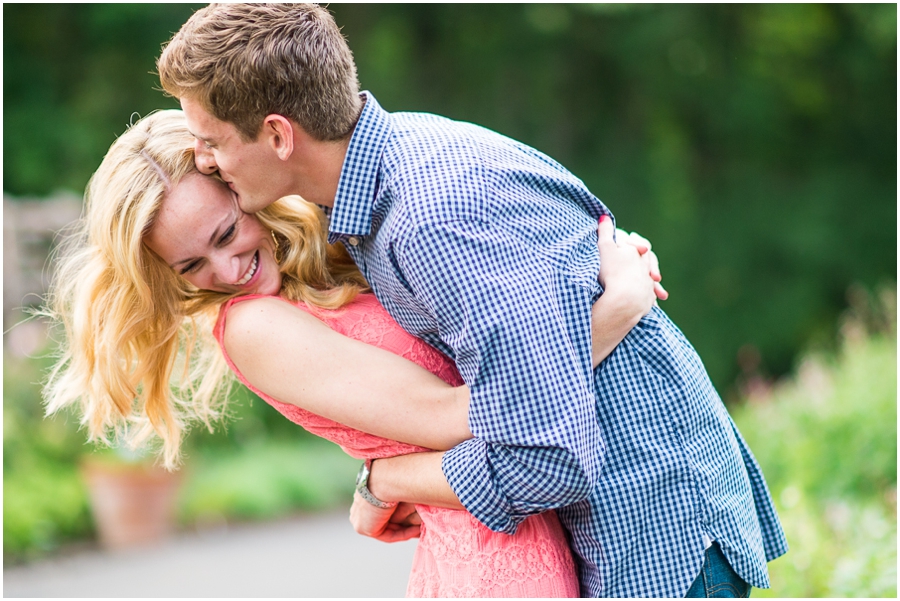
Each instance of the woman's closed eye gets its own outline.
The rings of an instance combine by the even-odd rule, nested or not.
[[[227,230],[221,235],[216,244],[220,247],[226,245],[235,237],[240,218],[237,218]],[[203,260],[202,258],[191,262],[180,270],[179,274],[183,276],[197,271]]]
[[[202,261],[198,259],[190,263],[179,271],[179,274],[183,276],[196,271]]]
[[[236,232],[237,222],[236,220],[223,234],[220,238],[218,243],[220,246],[228,243],[234,236]]]

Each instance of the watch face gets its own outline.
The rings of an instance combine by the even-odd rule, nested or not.
[[[367,481],[368,476],[369,472],[365,463],[361,467],[359,472],[358,472],[356,480],[356,484],[357,488],[358,488]]]

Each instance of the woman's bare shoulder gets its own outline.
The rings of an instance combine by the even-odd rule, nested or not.
[[[312,335],[320,335],[325,331],[331,331],[320,320],[286,300],[275,297],[258,297],[235,303],[228,308],[227,318],[225,322],[224,343],[230,353],[238,349],[246,349],[254,343],[264,343],[289,332],[293,335],[302,332]]]

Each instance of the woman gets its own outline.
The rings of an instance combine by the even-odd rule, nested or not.
[[[288,418],[339,444],[354,457],[370,459],[431,449],[445,450],[471,436],[467,424],[468,393],[451,361],[400,328],[369,293],[366,282],[342,248],[326,245],[321,211],[296,197],[285,198],[253,216],[240,212],[233,194],[222,182],[200,174],[194,168],[192,139],[180,111],[161,111],[139,121],[115,142],[88,186],[83,229],[59,266],[52,292],[52,315],[65,326],[66,339],[45,391],[49,412],[78,403],[91,440],[124,439],[137,446],[158,435],[166,467],[177,465],[182,434],[191,421],[209,426],[222,415],[229,366],[237,377]],[[462,510],[457,499],[446,499],[444,508],[417,506],[422,525],[408,596],[579,596],[578,584],[566,539],[553,511],[528,518],[514,537],[491,532]],[[602,278],[608,290],[594,306],[595,321],[612,315],[635,322],[653,303],[653,283],[637,253],[612,247],[604,256]],[[595,327],[595,366],[618,342]]]

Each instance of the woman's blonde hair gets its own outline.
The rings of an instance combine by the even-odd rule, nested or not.
[[[61,245],[58,263],[44,312],[63,328],[59,359],[50,373],[44,392],[48,415],[72,404],[80,408],[90,441],[123,442],[137,448],[156,436],[161,439],[163,464],[172,470],[179,462],[182,437],[190,423],[200,421],[208,428],[225,413],[225,402],[233,380],[212,333],[219,305],[233,295],[197,289],[182,278],[142,242],[154,223],[166,194],[187,175],[195,172],[193,149],[195,140],[188,131],[181,110],[156,111],[133,125],[113,144],[87,186],[83,216],[72,235]],[[281,248],[282,296],[324,308],[337,308],[347,303],[368,285],[342,246],[328,246],[321,209],[295,196],[282,198],[255,215],[276,234]]]

